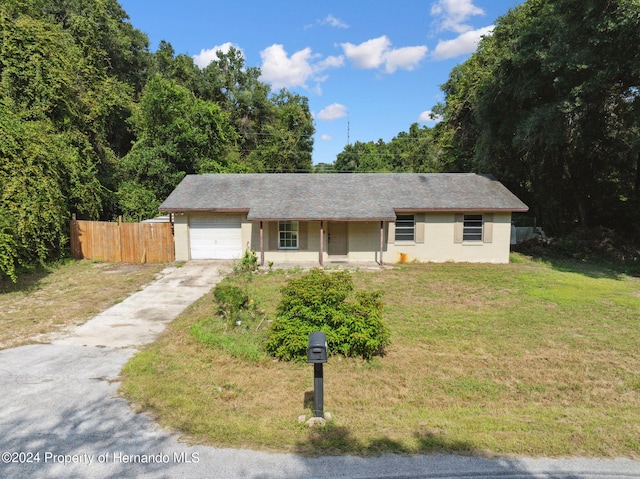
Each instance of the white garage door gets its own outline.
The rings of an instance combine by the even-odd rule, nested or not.
[[[239,218],[203,217],[193,217],[190,222],[190,247],[192,259],[231,259],[240,258],[242,253],[241,242],[241,223]]]

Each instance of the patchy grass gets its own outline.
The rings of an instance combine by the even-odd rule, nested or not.
[[[125,298],[151,281],[165,265],[153,264],[102,263],[98,262],[71,260],[47,267],[20,277],[17,283],[0,280],[0,349],[44,340],[47,334],[57,332],[81,323]]]
[[[325,428],[309,429],[297,423],[297,417],[312,410],[313,368],[309,364],[276,362],[263,355],[246,357],[235,355],[224,345],[211,346],[198,341],[189,330],[206,318],[215,322],[212,295],[206,296],[180,316],[160,339],[137,355],[125,368],[122,391],[142,410],[151,411],[163,425],[182,431],[191,441],[211,445],[316,454],[430,453],[435,452],[553,456],[640,457],[640,280],[579,264],[564,263],[561,269],[516,254],[510,265],[440,264],[410,264],[378,272],[353,272],[356,289],[385,289],[386,321],[393,334],[387,356],[368,361],[331,357],[324,369],[325,410],[331,412],[334,420]],[[258,274],[247,286],[253,299],[267,315],[273,314],[287,273]]]

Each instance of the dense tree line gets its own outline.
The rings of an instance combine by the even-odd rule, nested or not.
[[[580,227],[606,226],[637,234],[640,217],[640,27],[640,3],[636,0],[584,0],[578,9],[571,0],[528,0],[498,20],[492,36],[485,38],[476,53],[465,63],[454,69],[444,89],[447,101],[441,109],[451,140],[451,160],[460,169],[495,173],[528,202],[535,213],[550,230],[561,232]]]
[[[259,80],[260,70],[246,67],[240,52],[232,49],[202,70],[187,55],[176,55],[170,44],[163,41],[155,53],[149,51],[147,37],[132,26],[117,0],[4,0],[0,7],[0,274],[15,278],[17,267],[60,257],[68,241],[68,221],[73,213],[85,219],[113,219],[121,215],[130,221],[155,216],[157,207],[185,174],[212,172],[310,171],[314,128],[306,98],[285,90],[274,92]]]
[[[483,39],[475,53],[466,61],[453,69],[448,80],[442,87],[446,99],[433,110],[444,118],[434,129],[413,127],[388,143],[357,143],[347,146],[334,164],[339,171],[436,171],[492,173],[530,205],[531,211],[550,233],[561,234],[580,228],[608,227],[631,236],[640,233],[640,4],[637,0],[586,0],[578,6],[571,0],[527,0],[497,20],[493,34]]]
[[[401,132],[388,143],[381,140],[374,142],[357,142],[346,146],[342,152],[338,154],[334,165],[334,170],[340,172],[436,172],[443,171],[445,167],[443,152],[437,145],[438,137],[437,132],[439,128],[420,127],[416,122],[410,126],[409,132]]]

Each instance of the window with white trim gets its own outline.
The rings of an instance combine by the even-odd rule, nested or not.
[[[483,241],[483,214],[465,214],[463,220],[463,241],[476,241],[480,242]]]
[[[396,216],[395,229],[395,241],[415,241],[415,216],[412,214],[399,214]]]
[[[299,247],[298,239],[299,235],[299,226],[298,221],[279,221],[279,249],[298,249]]]

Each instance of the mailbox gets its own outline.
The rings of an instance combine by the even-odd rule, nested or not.
[[[308,350],[308,363],[326,363],[328,355],[326,338],[326,334],[322,332],[312,332],[309,337]]]

